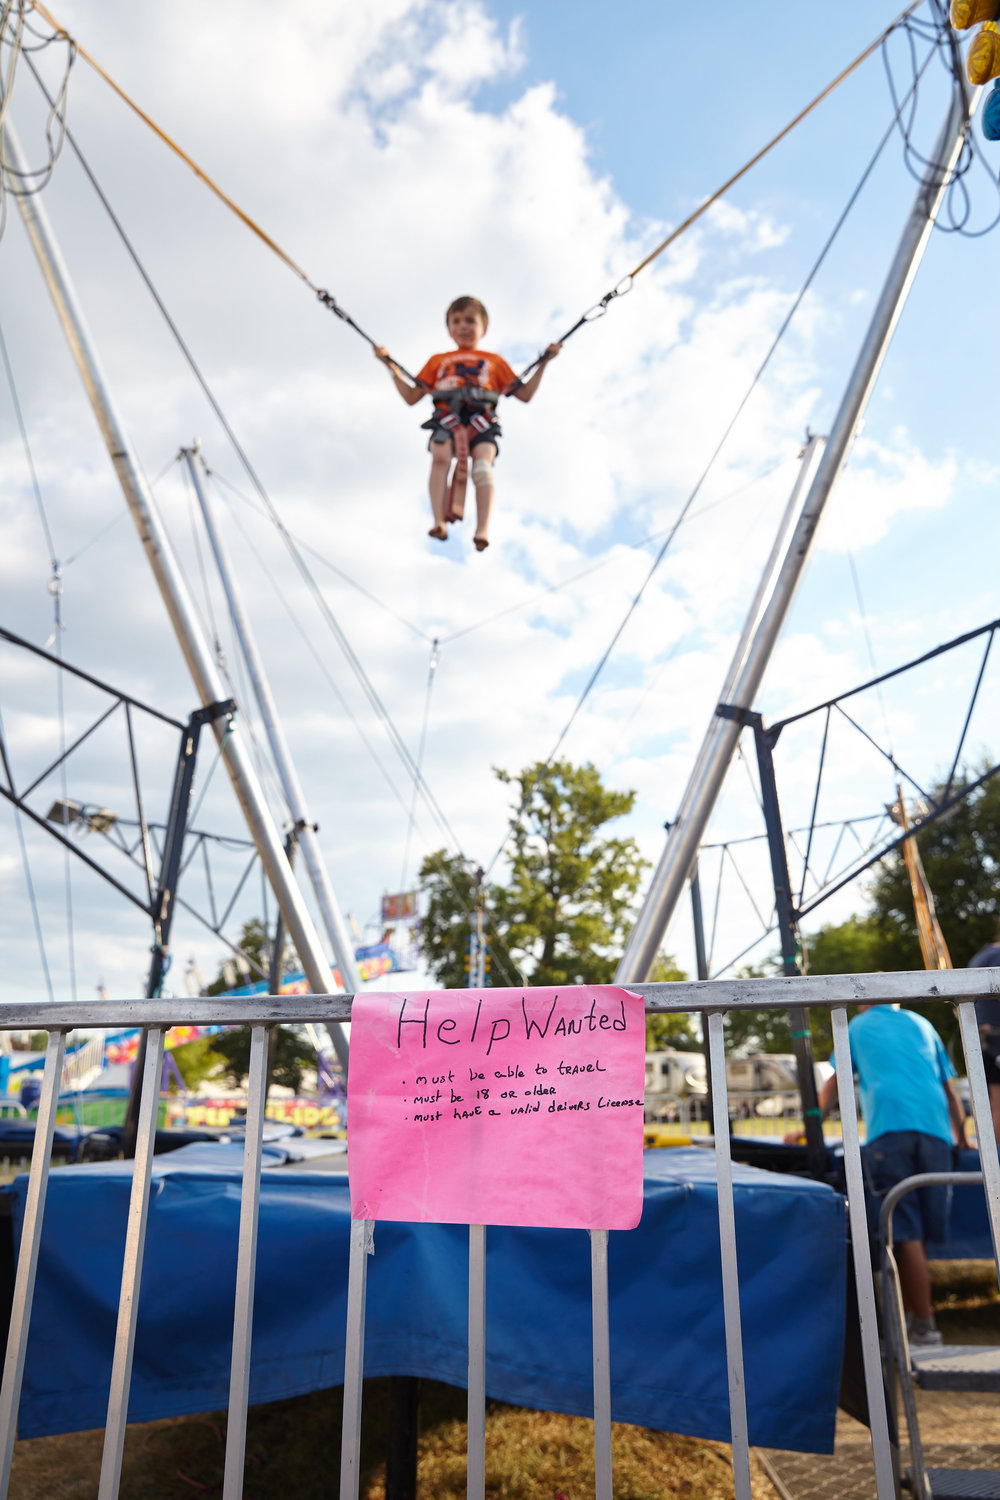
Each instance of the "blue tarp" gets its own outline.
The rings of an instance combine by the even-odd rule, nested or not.
[[[714,1155],[706,1150],[647,1152],[644,1213],[638,1229],[609,1235],[613,1407],[615,1420],[726,1442],[729,1432]],[[844,1200],[822,1184],[736,1166],[735,1195],[751,1444],[831,1452],[844,1336],[846,1221]],[[242,1149],[193,1146],[155,1159],[129,1416],[138,1421],[224,1408],[228,1395]],[[131,1173],[127,1163],[62,1168],[51,1175],[18,1428],[22,1438],[97,1427],[105,1420]],[[347,1178],[283,1168],[263,1173],[250,1399],[255,1404],[340,1384],[343,1378],[349,1218]],[[492,1398],[585,1416],[592,1412],[589,1242],[584,1232],[495,1228],[487,1231],[487,1389]],[[459,1226],[379,1224],[369,1265],[365,1373],[424,1376],[461,1386],[466,1382],[467,1232]],[[28,1178],[13,1182],[15,1235],[20,1234]]]
[[[927,1247],[928,1257],[933,1260],[948,1259],[993,1259],[993,1250],[984,1187],[977,1183],[966,1188],[957,1186],[952,1191],[948,1228],[948,1239],[942,1244],[928,1242]],[[978,1150],[963,1148],[957,1155],[956,1171],[965,1172],[978,1172],[981,1166]]]

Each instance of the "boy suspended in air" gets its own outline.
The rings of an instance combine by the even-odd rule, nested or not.
[[[421,426],[430,432],[428,447],[432,457],[429,490],[434,523],[428,534],[438,540],[447,540],[446,524],[462,520],[469,461],[476,495],[477,523],[473,543],[479,552],[486,548],[494,492],[493,471],[501,430],[495,416],[499,395],[509,393],[526,402],[531,400],[539,385],[546,363],[560,351],[560,344],[549,345],[536,371],[520,386],[514,372],[501,356],[478,349],[489,323],[484,304],[466,295],[453,301],[446,312],[446,325],[457,349],[430,357],[418,374],[415,386],[398,374],[384,346],[376,346],[375,355],[387,365],[401,397],[411,406],[430,393],[435,404],[431,418]],[[453,458],[456,466],[449,485],[449,475]]]

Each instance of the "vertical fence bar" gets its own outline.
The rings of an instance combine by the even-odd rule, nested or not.
[[[729,1389],[735,1500],[752,1500],[739,1292],[731,1152],[722,1012],[711,1012],[707,1016],[712,1086],[723,1297]]]
[[[608,1275],[608,1230],[591,1230],[592,1329],[593,1345],[595,1485],[595,1500],[613,1500],[611,1429],[610,1345]]]
[[[344,1376],[340,1500],[359,1500],[360,1460],[367,1259],[374,1232],[374,1220],[353,1220],[351,1224]]]
[[[263,1131],[264,1127],[268,1049],[272,1027],[261,1025],[252,1027],[237,1268],[233,1342],[223,1489],[223,1500],[241,1500],[243,1489],[254,1297]]]
[[[151,1169],[155,1143],[165,1036],[163,1027],[150,1028],[147,1037],[131,1194],[128,1213],[123,1271],[106,1428],[98,1495],[98,1500],[116,1500],[118,1493],[129,1396],[150,1189]]]
[[[835,1007],[831,1011],[843,1146],[864,1371],[878,1500],[894,1500],[895,1488],[878,1333],[860,1150],[860,1142],[849,1041],[846,1007]]]
[[[58,1095],[66,1046],[66,1032],[50,1032],[47,1039],[42,1088],[35,1128],[27,1190],[0,1396],[0,1429],[3,1445],[0,1496],[7,1496],[39,1251]]]
[[[996,1149],[988,1091],[974,1001],[959,1002],[956,1007],[964,1051],[982,1172],[994,1251],[995,1266],[1000,1280],[1000,1158]]]
[[[469,1225],[468,1375],[467,1390],[467,1500],[484,1500],[485,1492],[485,1225]]]

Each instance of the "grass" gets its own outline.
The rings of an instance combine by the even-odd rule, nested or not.
[[[338,1491],[342,1392],[331,1390],[250,1409],[243,1500],[272,1500],[277,1495],[296,1500],[326,1500]],[[490,1500],[584,1500],[593,1494],[593,1435],[590,1421],[488,1402],[486,1492]],[[127,1429],[120,1500],[174,1500],[179,1496],[221,1495],[225,1440],[224,1413],[134,1425]],[[728,1447],[615,1423],[613,1430],[614,1500],[728,1500],[734,1488]],[[92,1500],[97,1491],[103,1432],[93,1431],[18,1442],[15,1447],[10,1500]],[[418,1500],[465,1500],[465,1391],[427,1381],[421,1383]],[[388,1381],[365,1382],[361,1500],[385,1500],[385,1448],[388,1429]],[[776,1500],[773,1489],[758,1469],[754,1476],[755,1500]]]

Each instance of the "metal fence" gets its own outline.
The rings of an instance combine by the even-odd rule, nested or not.
[[[4,1007],[4,1029],[46,1030],[48,1038],[0,1396],[0,1500],[7,1495],[45,1203],[56,1109],[68,1030],[135,1025],[149,1027],[98,1500],[116,1500],[120,1481],[166,1029],[179,1024],[249,1023],[252,1033],[223,1498],[240,1500],[243,1484],[268,1040],[273,1024],[350,1020],[351,997],[340,995],[83,1002]],[[879,1500],[894,1497],[893,1463],[882,1374],[848,1033],[847,1005],[946,1000],[955,1006],[965,1055],[978,1140],[987,1144],[994,1136],[973,1001],[980,996],[1000,994],[1000,969],[922,973],[792,977],[632,986],[651,1012],[700,1012],[709,1042],[715,1118],[727,1118],[723,1022],[726,1011],[818,1006],[831,1012],[864,1368]],[[751,1500],[751,1490],[730,1137],[722,1131],[715,1138],[724,1312],[735,1500]],[[359,1485],[366,1269],[374,1222],[360,1220],[351,1226],[340,1500],[356,1500]],[[485,1492],[485,1227],[469,1225],[468,1497],[483,1500]],[[610,1350],[608,1317],[607,1232],[591,1232],[596,1497],[612,1500]],[[981,1160],[995,1256],[1000,1255],[1000,1158],[987,1148]]]
[[[739,1092],[730,1090],[728,1094],[728,1111],[731,1134],[775,1138],[779,1139],[795,1129],[803,1127],[802,1101],[798,1091]],[[669,1139],[672,1134],[683,1140],[711,1133],[708,1095],[679,1095],[646,1091],[645,1124],[656,1127],[662,1139]]]

